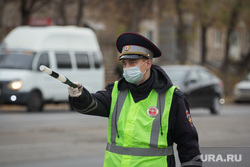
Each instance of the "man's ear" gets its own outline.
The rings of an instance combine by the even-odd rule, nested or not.
[[[147,66],[151,67],[152,65],[152,60],[150,59],[148,59],[147,64]]]

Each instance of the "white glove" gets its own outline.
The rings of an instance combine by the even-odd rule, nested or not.
[[[68,86],[68,92],[71,98],[72,97],[79,97],[82,93],[83,88],[81,84],[77,82],[72,82],[77,85],[77,88],[75,88]]]

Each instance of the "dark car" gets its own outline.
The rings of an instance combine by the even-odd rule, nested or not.
[[[223,101],[222,97],[223,93],[223,83],[219,78],[214,75],[208,70],[205,68],[201,66],[177,65],[173,65],[169,66],[162,66],[162,67],[168,75],[172,81],[174,85],[178,87],[184,94],[187,98],[190,106],[191,108],[198,107],[208,108],[209,109],[211,114],[219,114],[221,111],[221,104]]]

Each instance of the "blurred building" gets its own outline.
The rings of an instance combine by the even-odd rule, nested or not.
[[[173,64],[178,63],[178,58],[177,51],[178,53],[177,43],[176,30],[174,18],[166,16],[159,22],[154,21],[156,20],[146,20],[141,23],[141,33],[150,39],[159,46],[163,54],[160,62],[155,61],[160,64]],[[241,22],[237,24],[237,25],[230,38],[230,46],[229,55],[230,61],[236,62],[241,60],[250,50],[250,24],[246,22]],[[216,67],[220,67],[222,62],[224,58],[225,45],[225,39],[226,33],[225,29],[221,28],[212,27],[208,28],[207,35],[207,63],[211,65]],[[188,63],[200,64],[201,60],[201,34],[199,26],[195,27],[189,26],[193,23],[186,24],[186,32],[192,36],[188,42]]]

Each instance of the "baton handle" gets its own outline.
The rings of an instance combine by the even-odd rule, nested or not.
[[[77,85],[72,82],[66,77],[58,73],[57,73],[49,68],[43,65],[42,65],[39,67],[40,71],[41,71],[55,78],[63,83],[68,85],[74,88],[77,88]]]

